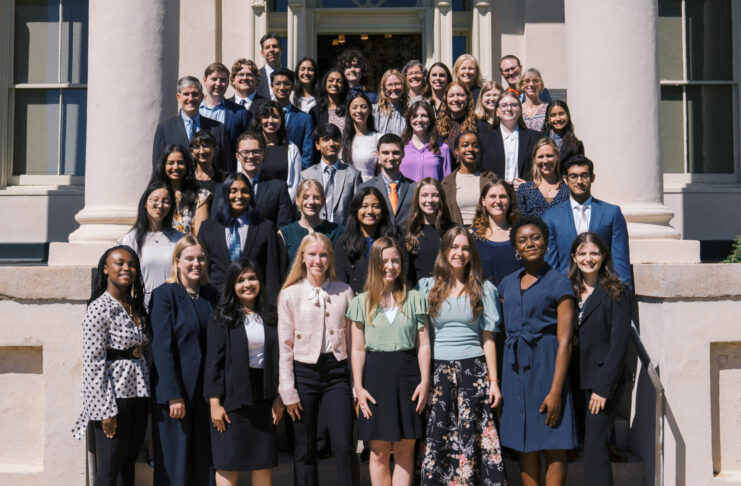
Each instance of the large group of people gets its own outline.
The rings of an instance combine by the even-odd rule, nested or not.
[[[384,72],[376,93],[365,83],[368,64],[360,51],[346,50],[324,74],[313,59],[303,57],[292,71],[280,65],[280,37],[267,33],[260,42],[264,66],[239,58],[230,69],[217,61],[206,67],[202,80],[188,75],[177,81],[178,114],[156,127],[151,180],[141,195],[133,229],[100,257],[83,325],[83,410],[73,432],[77,438],[94,433],[98,458],[95,485],[134,485],[134,463],[144,440],[151,434],[155,485],[236,485],[239,473],[251,473],[252,485],[269,485],[278,460],[278,424],[290,424],[296,486],[318,486],[319,441],[330,442],[339,485],[359,485],[358,443],[368,450],[372,485],[507,485],[502,449],[517,454],[523,485],[564,485],[568,467],[567,452],[584,444],[585,485],[612,485],[609,444],[630,324],[632,283],[626,222],[618,206],[596,199],[591,192],[597,165],[587,158],[565,101],[552,99],[537,68],[524,69],[515,55],[503,56],[499,67],[505,84],[483,78],[476,58],[466,53],[450,68],[439,61],[428,69],[417,60]]]

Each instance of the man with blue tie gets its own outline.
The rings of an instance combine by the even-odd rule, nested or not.
[[[588,231],[598,233],[610,248],[613,266],[620,279],[632,289],[632,278],[629,253],[629,242],[626,221],[619,207],[594,198],[591,194],[591,186],[595,179],[593,161],[580,154],[569,157],[563,164],[562,171],[563,179],[572,194],[568,200],[546,211],[543,219],[549,227],[550,235],[546,260],[553,267],[567,274],[571,257],[571,247],[578,234]]]
[[[314,125],[313,118],[308,114],[301,111],[291,103],[290,98],[295,82],[295,76],[293,72],[285,68],[277,68],[271,74],[271,87],[275,97],[275,101],[283,108],[285,120],[286,138],[298,148],[302,156],[302,168],[305,169],[313,164],[313,135]]]
[[[158,161],[163,155],[167,146],[173,144],[178,144],[187,150],[191,139],[198,130],[208,130],[216,141],[220,157],[213,162],[222,170],[227,172],[235,169],[235,164],[232,146],[224,124],[201,116],[199,111],[203,96],[201,82],[193,76],[184,76],[178,80],[176,98],[180,107],[178,115],[163,122],[158,125],[154,136],[152,162],[154,167]]]
[[[229,72],[226,66],[219,62],[214,62],[205,69],[203,80],[205,95],[200,105],[199,110],[200,115],[224,124],[230,139],[232,147],[236,147],[236,139],[248,128],[251,114],[239,105],[225,98],[225,94],[229,84]]]

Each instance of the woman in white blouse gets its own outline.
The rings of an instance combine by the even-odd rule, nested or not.
[[[148,308],[153,290],[164,282],[169,275],[173,251],[177,241],[185,235],[171,226],[174,213],[174,195],[170,186],[162,181],[154,181],[146,188],[139,201],[137,212],[137,219],[131,230],[119,240],[119,244],[133,248],[140,260],[145,293],[145,304]]]
[[[355,456],[352,441],[353,403],[348,365],[349,323],[345,317],[353,292],[349,285],[337,281],[334,268],[334,256],[331,242],[324,234],[313,232],[303,238],[292,267],[280,294],[278,304],[279,378],[279,393],[293,421],[295,435],[294,468],[295,485],[300,486],[317,486],[317,423],[320,406],[324,415],[332,419],[327,421],[336,463],[337,484],[352,485],[356,483],[352,470]]]
[[[98,463],[94,486],[116,486],[120,474],[124,486],[133,486],[135,482],[135,462],[144,438],[150,394],[148,351],[149,343],[147,315],[144,306],[144,292],[137,254],[128,246],[115,246],[102,255],[93,278],[93,288],[83,322],[83,382],[82,386],[83,410],[72,433],[78,439],[84,438],[90,421],[95,435]]]
[[[374,119],[372,115],[372,105],[367,95],[360,90],[350,95],[348,105],[345,124],[346,128],[343,139],[342,156],[343,162],[357,169],[361,174],[363,183],[376,175],[377,161],[377,142],[380,136],[376,130]]]

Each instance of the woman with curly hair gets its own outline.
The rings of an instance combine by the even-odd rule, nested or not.
[[[476,132],[477,130],[473,99],[467,86],[463,83],[459,81],[454,81],[446,87],[442,109],[438,117],[436,126],[438,134],[449,147],[453,147],[456,140],[462,131]]]
[[[406,124],[404,116],[408,101],[408,93],[405,79],[402,73],[395,69],[390,69],[383,74],[379,88],[379,98],[377,103],[373,105],[373,115],[379,134],[393,133],[399,136],[402,136]]]

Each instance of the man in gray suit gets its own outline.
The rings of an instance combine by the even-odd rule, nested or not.
[[[332,124],[325,124],[317,127],[314,131],[313,138],[316,150],[321,153],[321,162],[310,167],[301,172],[300,180],[314,179],[321,183],[325,191],[326,203],[322,210],[321,217],[329,221],[342,224],[349,209],[352,198],[361,181],[361,176],[359,171],[339,160],[339,154],[341,138],[341,133],[338,127]]]
[[[399,168],[404,155],[402,139],[398,135],[390,133],[382,136],[377,143],[377,157],[380,174],[363,183],[360,187],[376,187],[384,196],[392,224],[399,229],[401,234],[405,234],[406,232],[410,209],[412,205],[415,187],[415,182],[402,174]]]

